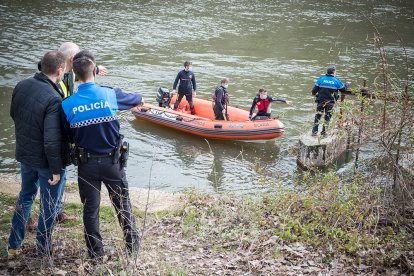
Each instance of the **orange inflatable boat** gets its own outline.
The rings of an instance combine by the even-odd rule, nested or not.
[[[158,106],[145,103],[143,106],[133,108],[132,111],[136,118],[179,130],[206,138],[226,140],[265,140],[275,138],[284,134],[284,125],[277,119],[273,118],[253,121],[249,120],[249,112],[239,108],[228,106],[227,111],[229,120],[215,120],[214,114],[211,101],[195,98],[193,100],[195,111],[195,115],[191,115],[188,102],[183,98],[176,112],[171,108],[162,106],[161,102]],[[177,98],[175,94],[168,102],[168,106],[174,104]]]

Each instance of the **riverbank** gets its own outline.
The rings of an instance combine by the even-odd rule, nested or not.
[[[362,183],[344,183],[332,173],[327,173],[322,176],[306,176],[299,187],[289,189],[275,183],[271,184],[274,193],[256,194],[254,199],[250,196],[220,195],[203,194],[194,191],[181,194],[176,204],[147,215],[141,210],[134,207],[138,228],[144,230],[138,260],[130,259],[124,249],[121,231],[113,208],[103,203],[100,214],[101,230],[107,255],[102,262],[91,261],[86,257],[82,223],[82,207],[80,203],[66,200],[65,207],[67,212],[76,216],[77,221],[56,225],[54,233],[54,255],[40,260],[35,255],[35,233],[27,233],[23,255],[13,259],[6,259],[4,250],[10,228],[10,220],[14,207],[15,196],[4,193],[5,187],[1,187],[0,204],[3,208],[0,216],[0,274],[87,275],[121,274],[132,275],[299,275],[377,274],[398,275],[413,273],[413,234],[411,228],[399,222],[394,212],[392,221],[378,199],[380,192]]]
[[[148,195],[148,189],[143,189],[135,187],[130,187],[129,190],[131,202],[133,206],[139,210],[144,211],[147,207],[147,211],[151,213],[173,209],[178,207],[180,194],[178,193],[172,193],[155,190],[150,190]],[[20,175],[0,173],[0,192],[13,196],[17,196],[20,190]],[[80,198],[76,182],[68,182],[64,194],[64,203],[80,203]],[[106,188],[102,185],[101,205],[110,206],[111,204]]]

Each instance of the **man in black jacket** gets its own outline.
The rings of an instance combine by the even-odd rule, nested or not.
[[[12,220],[12,227],[9,239],[8,256],[21,254],[21,247],[25,234],[25,228],[33,202],[40,187],[40,210],[37,234],[37,252],[39,256],[50,255],[52,248],[51,236],[56,217],[56,208],[59,198],[60,189],[65,178],[65,172],[67,145],[63,140],[60,122],[60,117],[62,96],[56,84],[63,76],[65,65],[65,59],[62,53],[54,50],[45,54],[41,61],[42,71],[34,76],[18,83],[13,92],[11,103],[10,114],[14,121],[16,141],[16,160],[21,163],[21,189]]]
[[[60,52],[64,55],[66,63],[65,72],[61,81],[57,84],[59,88],[62,93],[62,97],[65,98],[75,93],[75,84],[74,84],[76,77],[73,71],[73,58],[80,50],[79,46],[72,42],[65,42],[61,44],[58,50]],[[61,188],[60,199],[58,205],[58,209],[57,222],[62,223],[68,221],[75,220],[76,217],[65,212],[64,213],[63,198],[65,184],[64,182]],[[106,76],[108,72],[105,66],[100,65],[96,65],[96,73],[102,76]],[[37,224],[33,219],[29,217],[27,225],[27,228],[29,231],[33,231],[37,229]],[[38,62],[38,68],[41,72],[41,62]]]

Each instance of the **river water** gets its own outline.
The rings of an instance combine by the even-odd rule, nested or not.
[[[383,36],[391,71],[397,76],[407,76],[407,70],[402,69],[403,53],[400,37],[408,55],[409,78],[412,78],[414,50],[414,2],[408,1],[246,1],[99,1],[63,0],[57,1],[0,1],[0,130],[0,172],[19,173],[18,164],[14,159],[14,125],[8,113],[12,91],[17,82],[34,74],[38,60],[46,51],[57,49],[62,42],[73,41],[83,49],[93,50],[98,63],[107,67],[110,75],[97,78],[97,83],[121,88],[127,91],[142,94],[147,102],[155,102],[156,91],[161,85],[171,89],[174,78],[185,60],[191,60],[198,84],[197,97],[209,98],[222,77],[230,78],[230,104],[248,109],[258,89],[264,85],[270,95],[291,101],[294,105],[273,104],[273,115],[278,115],[287,128],[283,137],[263,142],[224,142],[205,139],[136,120],[128,110],[119,114],[122,131],[132,146],[127,172],[131,186],[142,187],[172,191],[193,187],[200,190],[249,192],[261,189],[262,175],[289,183],[301,172],[297,169],[294,151],[300,135],[311,128],[315,106],[310,92],[317,77],[325,73],[325,67],[333,64],[337,65],[338,77],[344,81],[352,81],[352,87],[357,88],[365,78],[372,84],[380,72],[379,53],[373,41],[374,26]],[[76,180],[76,172],[72,165],[69,169],[69,179]]]

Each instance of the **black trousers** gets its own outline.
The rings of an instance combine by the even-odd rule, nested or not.
[[[314,121],[314,125],[312,130],[312,134],[317,134],[318,130],[319,122],[323,114],[325,114],[324,119],[325,119],[325,123],[323,125],[322,134],[325,134],[327,126],[329,125],[330,120],[332,116],[332,111],[335,103],[331,101],[326,101],[328,102],[322,102],[317,104],[316,113]]]
[[[260,111],[250,120],[255,120],[257,116],[265,116],[270,118],[271,114],[272,113],[268,113],[264,111]]]
[[[174,105],[175,110],[177,107],[178,109],[179,104],[184,96],[185,96],[187,101],[188,101],[190,108],[190,109],[194,109],[194,105],[192,99],[192,92],[188,92],[190,93],[186,93],[184,94],[178,93],[178,98]]]
[[[213,109],[215,115],[215,119],[218,120],[223,120],[225,119],[223,113],[223,109],[221,109],[217,106],[219,105],[215,105]]]
[[[78,169],[78,181],[80,197],[83,204],[83,213],[84,233],[89,255],[92,258],[103,256],[104,254],[102,239],[99,228],[99,221],[100,199],[101,183],[104,183],[108,191],[112,203],[116,211],[119,223],[123,231],[124,238],[128,250],[132,253],[137,251],[140,242],[135,223],[135,218],[132,212],[128,189],[128,185],[124,169],[120,167],[119,163],[113,165],[112,156],[102,157],[89,158],[86,163],[79,164]]]

